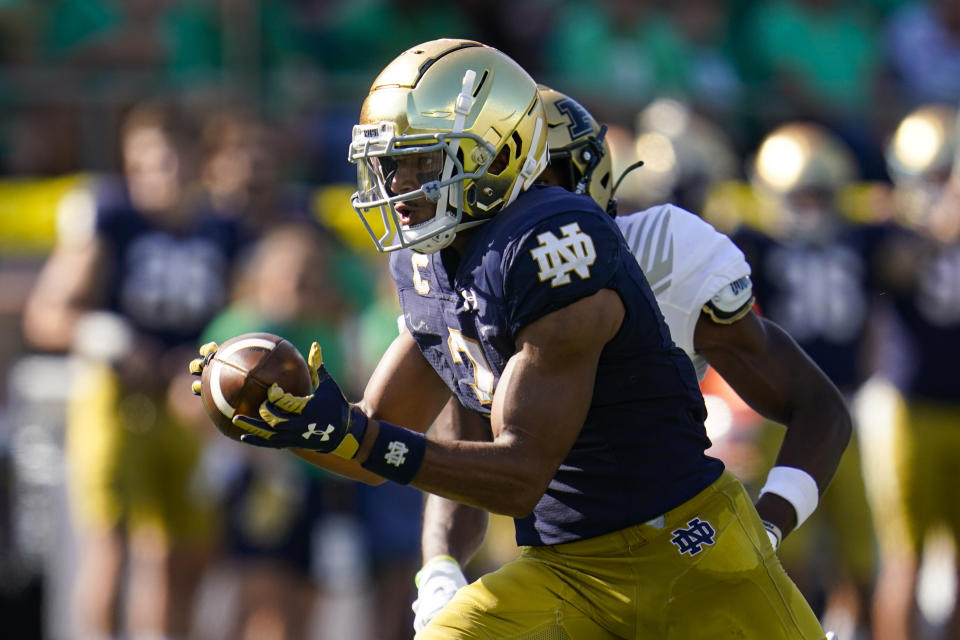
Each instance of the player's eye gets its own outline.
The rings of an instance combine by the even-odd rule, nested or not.
[[[438,174],[443,164],[443,155],[441,151],[434,151],[427,153],[419,154],[416,158],[416,173],[420,176],[425,176],[429,174]]]
[[[396,160],[390,157],[375,158],[375,166],[378,172],[383,178],[387,179],[393,175],[397,170],[398,164]]]

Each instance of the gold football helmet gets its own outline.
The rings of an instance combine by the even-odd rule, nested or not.
[[[958,111],[955,107],[944,104],[928,104],[913,110],[900,122],[886,150],[886,160],[891,179],[898,185],[919,180],[945,181],[951,170],[957,150]]]
[[[616,203],[613,197],[613,169],[609,146],[606,140],[606,126],[600,126],[587,109],[567,95],[544,85],[537,85],[545,108],[547,124],[547,139],[550,151],[549,165],[561,186],[572,192],[589,195],[603,209],[614,216]]]
[[[441,39],[420,44],[402,53],[379,74],[362,106],[359,122],[355,127],[347,158],[358,167],[358,189],[350,200],[379,250],[385,252],[407,247],[429,254],[450,245],[458,231],[481,223],[498,213],[531,185],[548,163],[544,110],[534,81],[520,66],[502,52],[478,42],[454,39]]]
[[[758,150],[750,171],[753,181],[766,191],[779,196],[786,196],[795,192],[811,189],[832,193],[856,178],[857,166],[852,153],[842,140],[823,126],[810,122],[794,122],[780,126],[765,137]]]
[[[840,191],[858,178],[859,168],[852,151],[840,137],[821,125],[811,122],[792,122],[776,128],[764,138],[753,161],[748,167],[751,182],[757,189],[757,195],[768,198],[771,209],[763,225],[767,232],[815,241],[822,240],[831,234],[840,215],[837,198]]]
[[[943,233],[943,224],[956,215],[940,202],[952,171],[958,171],[960,163],[957,159],[960,148],[958,141],[958,111],[954,106],[943,104],[927,104],[912,110],[899,124],[886,149],[886,157],[888,172],[894,184],[894,199],[897,215],[903,223],[918,228],[940,229],[941,235],[956,235]]]

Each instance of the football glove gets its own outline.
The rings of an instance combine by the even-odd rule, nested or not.
[[[781,529],[776,525],[766,520],[762,520],[765,529],[774,551],[777,551],[782,541],[783,537]]]
[[[415,613],[414,628],[416,632],[420,632],[446,604],[452,600],[459,589],[468,583],[457,561],[449,556],[437,556],[426,563],[416,575],[416,582],[418,589],[418,598],[412,603],[412,608]]]
[[[362,411],[348,403],[338,385],[329,374],[323,364],[320,346],[315,341],[311,346],[307,361],[315,391],[308,396],[298,396],[285,392],[276,382],[268,389],[267,398],[259,408],[260,419],[250,416],[238,415],[233,418],[233,423],[239,428],[249,432],[241,436],[241,441],[252,445],[273,448],[299,448],[334,454],[347,459],[354,458],[367,427],[367,417]]]
[[[190,361],[189,366],[190,373],[198,377],[201,376],[204,368],[213,357],[218,348],[217,342],[208,342],[200,347],[199,352],[200,357]],[[201,380],[198,379],[192,382],[192,391],[197,396],[201,395]]]

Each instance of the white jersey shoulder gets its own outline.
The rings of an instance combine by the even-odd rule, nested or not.
[[[617,217],[616,221],[652,288],[675,343],[690,356],[700,378],[706,373],[707,362],[695,352],[693,344],[694,331],[703,306],[713,299],[727,301],[735,291],[737,300],[748,301],[753,292],[748,289],[742,298],[744,282],[749,286],[750,268],[743,254],[731,240],[697,215],[671,204],[664,204],[631,214]]]

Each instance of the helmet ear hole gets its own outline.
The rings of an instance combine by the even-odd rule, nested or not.
[[[487,172],[489,174],[495,176],[499,176],[508,166],[510,159],[510,153],[509,146],[503,146],[491,164]]]
[[[466,200],[469,205],[472,206],[476,205],[477,199],[477,184],[471,184],[468,188],[466,192]]]
[[[609,172],[606,172],[600,177],[599,182],[603,189],[607,189],[610,185],[610,181],[611,175]]]

